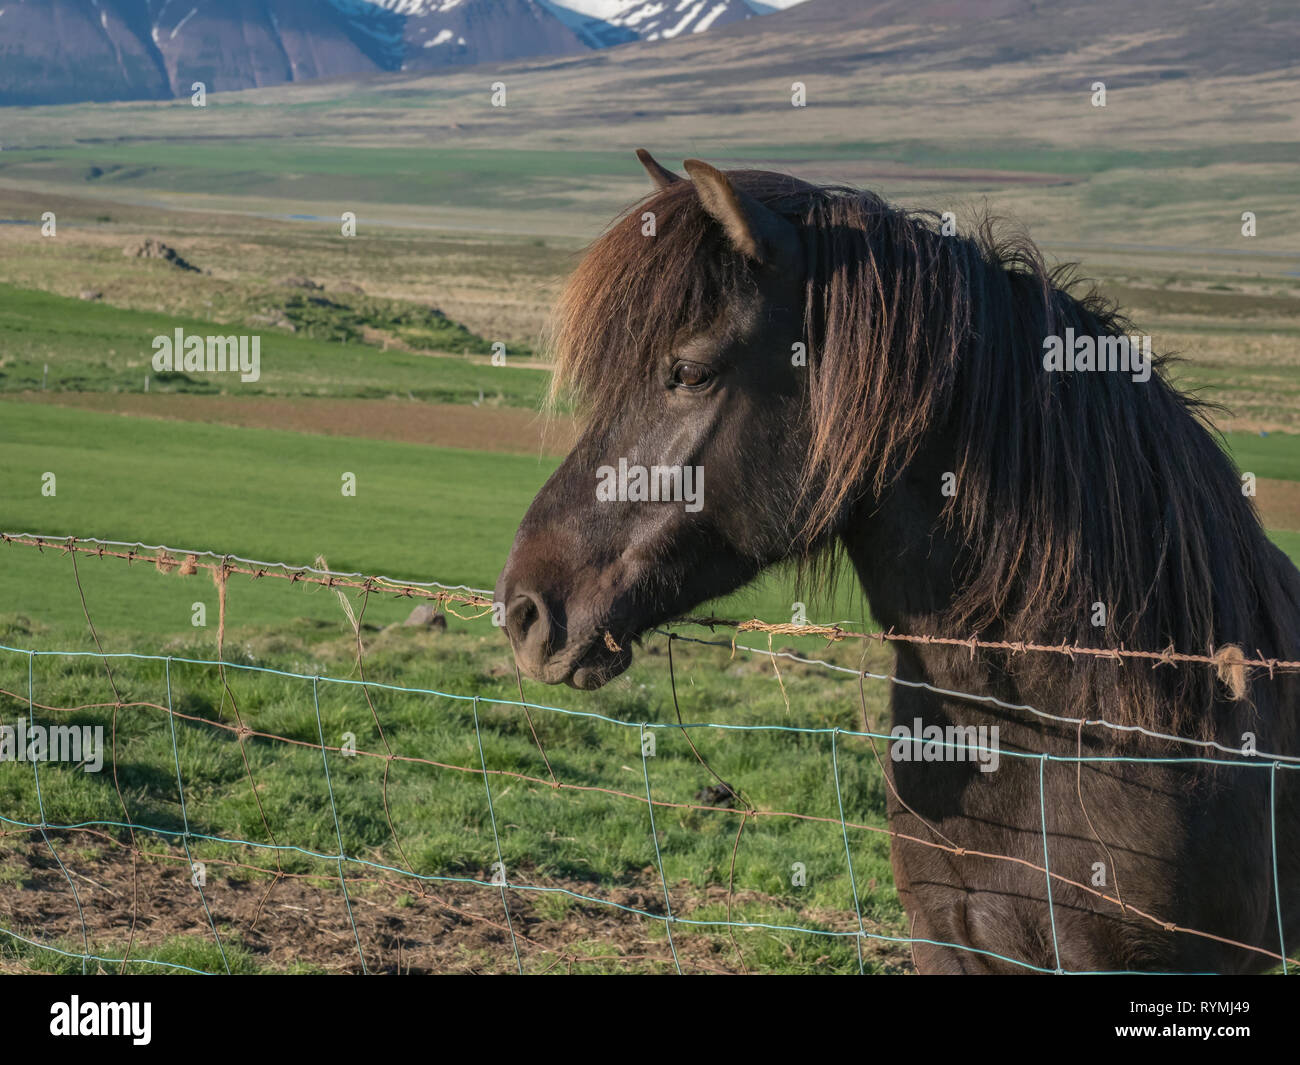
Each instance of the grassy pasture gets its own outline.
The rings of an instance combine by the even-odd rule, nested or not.
[[[191,890],[184,936],[168,918],[159,879],[182,854],[177,762],[185,793],[192,859],[209,864],[206,898],[226,943],[258,939],[237,907],[245,894],[260,895],[270,880],[244,866],[301,877],[269,897],[267,917],[305,902],[334,936],[316,932],[290,951],[295,963],[329,971],[356,969],[356,951],[340,904],[334,807],[345,854],[360,860],[346,867],[371,967],[385,957],[385,937],[367,923],[376,905],[401,922],[403,901],[468,880],[486,884],[497,856],[481,778],[473,699],[478,696],[484,759],[494,772],[491,785],[503,860],[512,884],[549,886],[662,914],[656,851],[646,818],[639,724],[676,720],[661,637],[652,640],[628,675],[591,697],[529,685],[529,697],[559,710],[533,709],[534,724],[558,779],[586,790],[555,792],[523,713],[506,701],[518,699],[500,637],[484,620],[437,636],[406,629],[363,632],[370,692],[385,738],[357,685],[319,681],[319,725],[309,676],[356,680],[353,644],[339,618],[268,629],[235,625],[227,635],[228,697],[213,668],[172,661],[171,704],[179,713],[175,755],[163,712],[145,707],[126,708],[116,718],[115,772],[87,773],[56,763],[41,767],[41,800],[48,823],[130,822],[160,831],[137,834],[151,854],[139,875],[157,902],[132,954],[220,972],[222,964]],[[692,739],[710,765],[763,809],[797,811],[823,820],[758,819],[736,850],[734,920],[844,932],[855,921],[828,735],[692,728]],[[861,712],[856,685],[844,675],[786,667],[779,687],[766,665],[726,650],[678,645],[675,655],[678,693],[685,719],[719,724],[854,728]],[[676,913],[693,921],[723,921],[739,818],[733,810],[700,808],[697,793],[713,781],[678,730],[655,728],[656,751],[647,759],[655,798],[686,807],[656,809],[658,849]],[[74,872],[119,892],[115,902],[82,883],[93,938],[110,958],[122,956],[132,876],[110,834],[53,833],[61,859]],[[25,849],[11,836],[0,844],[0,910],[14,905],[4,924],[78,954],[82,949],[79,917],[57,882],[48,883],[54,903],[38,926],[24,920],[16,889],[50,864],[40,841]],[[763,971],[857,971],[852,940],[758,929],[736,932],[748,965]],[[615,942],[592,936],[611,911],[565,893],[522,892],[517,926],[556,944],[613,955]],[[856,826],[849,830],[857,889],[867,930],[894,937],[905,933],[889,872],[886,837]],[[102,663],[93,654],[83,659],[37,658],[32,689],[38,703],[69,706],[112,698]],[[847,821],[883,827],[883,786],[869,747],[841,738],[837,762]],[[0,762],[0,812],[12,825],[42,820],[30,764]],[[163,662],[113,659],[113,678],[125,702],[167,703]],[[631,917],[640,961],[592,963],[581,972],[670,969],[661,922]],[[328,787],[319,750],[256,737],[239,750],[231,695],[244,722],[263,734],[338,747],[350,732],[359,751],[384,753],[386,742],[399,760],[330,754]],[[673,933],[682,957],[737,964],[722,928],[682,926]],[[26,714],[27,655],[0,650],[0,690],[6,723]],[[77,970],[77,964],[37,948],[0,942],[0,968]],[[131,644],[147,655],[214,659],[210,634]],[[0,626],[0,644],[10,647],[48,642],[45,629],[12,620]],[[905,948],[871,943],[868,971],[896,970],[906,964]],[[37,721],[112,726],[110,710],[37,714]],[[508,940],[472,963],[488,972],[513,968]],[[884,684],[866,690],[873,723],[885,712]],[[257,962],[236,951],[236,967],[284,968],[261,951]],[[553,955],[527,949],[526,971],[539,971]],[[479,888],[471,908],[483,913],[496,892]],[[303,675],[295,678],[246,671],[253,664]],[[388,691],[384,684],[448,693],[444,696]],[[808,871],[806,887],[790,883],[795,861]],[[437,967],[463,968],[468,959],[452,955]],[[421,965],[416,931],[407,958]],[[432,880],[403,879],[406,868]]]
[[[176,327],[199,337],[235,332],[231,325],[161,312],[148,312],[74,300],[36,291],[0,286],[0,391],[60,390],[73,391],[141,391],[148,376],[151,390],[210,393],[235,390],[246,395],[324,395],[369,398],[397,395],[432,402],[484,402],[537,408],[549,382],[538,369],[510,365],[493,366],[487,358],[470,359],[381,350],[372,345],[287,334],[273,329],[261,330],[261,376],[256,382],[226,381],[207,374],[192,376],[178,371],[156,375],[151,364],[154,336],[173,336]]]
[[[0,476],[7,531],[89,536],[219,550],[251,558],[304,564],[323,554],[333,568],[486,588],[493,585],[524,509],[558,463],[556,459],[362,439],[156,420],[8,401],[0,404],[0,440],[8,460]],[[149,580],[109,563],[84,560],[80,567],[98,603],[97,615],[106,630],[170,632],[187,622],[195,582],[161,575]],[[29,557],[26,548],[9,547],[0,580],[0,612],[28,610],[24,604],[41,603],[44,620],[75,625],[82,616],[74,587],[50,578],[69,569],[65,556]],[[1236,434],[1227,437],[1237,463],[1269,482],[1300,481],[1300,436]],[[308,602],[334,613],[329,597],[252,585],[239,589],[242,617],[251,622],[285,622],[310,612]],[[777,574],[718,606],[727,613],[783,620],[797,594],[789,578]],[[804,599],[813,619],[863,619],[862,605],[845,590],[832,602]],[[1274,533],[1280,545],[1297,557],[1296,528]],[[404,605],[375,603],[379,620],[395,620]],[[46,471],[56,473],[57,496],[41,495],[41,478]],[[357,475],[357,496],[342,496],[342,474]]]
[[[37,465],[61,469],[58,496],[5,508],[18,525],[90,525],[105,537],[139,529],[188,546],[223,540],[222,550],[287,559],[322,551],[333,567],[490,585],[521,512],[555,461],[366,440],[167,422],[5,402],[0,435],[8,463],[0,493],[14,504]],[[349,938],[285,965],[268,959],[237,900],[262,891],[266,879],[229,861],[310,877],[283,905],[307,904],[345,933],[335,875],[333,824],[319,752],[258,739],[247,748],[263,811],[254,802],[237,741],[205,722],[233,722],[214,670],[174,663],[173,706],[199,719],[179,726],[178,748],[191,832],[298,849],[278,852],[221,840],[192,840],[193,856],[214,870],[206,893],[235,969],[333,971],[356,964]],[[113,560],[79,559],[80,594],[67,555],[10,546],[0,562],[0,645],[87,652],[86,658],[39,657],[33,679],[36,702],[72,706],[112,697],[84,620],[81,593],[107,651],[215,660],[216,593],[206,574],[187,578]],[[708,759],[764,808],[804,812],[831,821],[766,820],[747,829],[736,860],[734,920],[844,931],[852,906],[827,737],[701,729],[691,735]],[[402,910],[419,887],[390,871],[412,865],[436,891],[463,879],[485,881],[496,855],[479,775],[395,762],[386,794],[400,844],[393,840],[384,811],[383,760],[329,756],[345,852],[380,866],[348,866],[355,906]],[[412,605],[375,596],[361,613],[368,679],[463,697],[456,699],[373,690],[376,711],[395,753],[473,769],[478,755],[469,697],[516,699],[507,648],[489,622],[452,619],[446,635],[392,627]],[[494,777],[495,812],[511,882],[555,886],[656,913],[656,864],[642,804],[592,791],[557,795],[545,785]],[[769,664],[726,649],[678,643],[675,656],[682,713],[689,721],[850,728],[861,714],[856,686],[837,674],[787,664],[777,684]],[[41,773],[46,816],[57,824],[128,820],[164,831],[147,848],[177,861],[180,818],[170,734],[158,712],[135,707],[117,721],[117,778],[49,765]],[[339,600],[325,588],[234,578],[230,581],[225,661],[355,680],[354,648]],[[666,809],[656,814],[659,845],[676,912],[699,921],[724,921],[737,817],[725,811]],[[558,777],[569,783],[640,794],[638,729],[539,709],[537,726]],[[651,638],[629,674],[592,697],[528,684],[531,700],[627,722],[674,720],[662,638]],[[259,731],[313,743],[317,726],[309,681],[232,670],[231,685],[243,719]],[[770,971],[857,971],[851,940],[778,931],[738,932],[747,966]],[[853,829],[854,870],[867,928],[883,935],[903,934],[883,836]],[[545,779],[547,770],[517,709],[483,702],[482,737],[489,767]],[[711,780],[678,733],[663,732],[652,767],[655,797],[692,806]],[[162,919],[140,937],[133,955],[219,972],[223,964],[204,923],[182,934]],[[559,922],[595,953],[614,953],[611,943],[586,942],[605,908],[562,893],[523,893],[532,930]],[[883,826],[883,791],[869,750],[840,745],[840,785],[854,794],[843,815],[851,822]],[[320,707],[327,744],[350,731],[363,752],[383,746],[359,689],[323,684]],[[84,876],[103,878],[123,860],[111,839],[69,833],[56,843],[64,863]],[[15,822],[39,821],[31,767],[5,762],[0,765],[0,813]],[[585,962],[578,971],[662,970],[668,963],[662,924],[633,917],[639,962]],[[113,678],[126,701],[164,702],[166,689],[160,663],[114,659]],[[676,930],[681,955],[732,965],[730,940],[716,927]],[[23,925],[17,905],[8,924],[77,954],[82,949],[76,912],[49,914],[40,929]],[[44,862],[36,849],[0,845],[0,904]],[[37,947],[0,944],[0,968],[76,971],[78,964]],[[109,916],[90,922],[99,954],[118,958],[124,947],[123,908],[99,897]],[[723,610],[783,617],[790,596],[752,592]],[[27,655],[0,651],[0,690],[26,693]],[[479,955],[436,958],[433,968],[510,966],[508,944]],[[905,966],[906,950],[881,942],[867,956],[872,972]],[[345,500],[336,486],[341,463],[358,474],[358,496]],[[146,861],[143,879],[160,896],[167,861]],[[111,725],[102,708],[59,717],[60,722]],[[0,696],[7,722],[25,713],[25,699]],[[885,689],[866,691],[873,722],[884,713]],[[810,870],[807,889],[789,884],[796,860]],[[857,663],[859,648],[832,648],[830,660]],[[193,602],[207,605],[207,626],[190,626]],[[527,964],[541,969],[555,958],[533,950]],[[371,966],[384,951],[366,939]]]
[[[7,531],[86,535],[218,550],[260,560],[306,563],[323,554],[334,569],[489,588],[494,584],[524,510],[559,460],[391,442],[162,421],[11,402],[0,403],[0,441],[9,460],[0,476]],[[82,576],[97,603],[96,618],[106,631],[170,632],[187,624],[196,583],[173,576],[132,574],[92,559],[81,562]],[[66,557],[17,556],[10,547],[0,575],[0,612],[25,611],[24,603],[39,602],[42,620],[75,626],[83,616]],[[298,616],[336,616],[337,603],[308,589],[270,588],[265,583],[231,588],[241,600],[241,618],[262,623],[289,622]],[[778,575],[726,602],[728,612],[785,619],[791,612],[793,589]],[[809,603],[809,617],[862,618],[861,609],[847,593],[834,603]],[[374,602],[377,620],[399,620],[411,604]],[[41,496],[41,475],[56,472],[57,496]],[[341,495],[344,472],[357,474],[357,496]],[[211,587],[198,589],[212,601]]]

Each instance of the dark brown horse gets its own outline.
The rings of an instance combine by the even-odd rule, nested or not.
[[[560,300],[555,340],[559,386],[573,390],[587,412],[585,433],[526,513],[496,592],[519,666],[532,678],[591,690],[627,668],[636,636],[786,560],[815,565],[841,552],[852,562],[877,622],[897,632],[1202,653],[1235,645],[1252,657],[1300,659],[1300,574],[1266,538],[1238,475],[1203,422],[1199,405],[1168,382],[1158,356],[1142,371],[1054,365],[1044,352],[1090,337],[1100,351],[1135,331],[1109,304],[1045,268],[1031,244],[944,233],[931,217],[894,208],[871,194],[758,171],[720,171],[692,159],[683,180],[639,153],[657,188],[592,245]],[[1258,971],[1278,964],[1263,952],[1300,947],[1300,768],[1300,682],[1294,674],[985,650],[895,643],[897,684],[892,692],[895,725],[998,726],[1002,756],[996,773],[968,761],[891,761],[890,825],[898,834],[1022,860],[1002,861],[895,839],[892,862],[922,971]],[[1124,907],[1055,879],[1049,908],[1043,836],[1052,873],[1123,899]],[[1134,910],[1214,937],[1167,930]],[[1127,730],[1050,719],[1102,718]],[[1199,739],[1201,746],[1157,738],[1154,733]]]

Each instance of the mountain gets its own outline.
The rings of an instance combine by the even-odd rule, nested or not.
[[[370,0],[0,0],[0,105],[28,105],[186,96],[197,81],[213,93],[304,80],[513,61],[545,56],[569,56],[636,40],[663,40],[749,19],[801,0]]]
[[[194,82],[203,82],[209,91],[265,86],[290,81],[374,71],[378,53],[365,47],[348,32],[347,23],[335,7],[306,0],[147,0],[145,7],[150,19],[150,38],[162,59],[171,95],[188,95]],[[91,0],[104,10],[114,5],[129,6],[120,0]]]
[[[6,0],[0,8],[0,104],[60,103],[77,100],[104,100],[171,96],[162,59],[148,32],[149,24],[141,6],[115,3],[103,8],[76,0]]]
[[[370,38],[356,33],[336,6],[306,0],[51,0],[0,0],[0,104],[44,104],[91,100],[155,98],[189,95],[193,82],[203,82],[209,91],[256,87],[300,79],[366,73],[382,69],[382,52]]]

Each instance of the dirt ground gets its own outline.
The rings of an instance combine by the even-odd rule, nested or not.
[[[32,392],[19,395],[23,402],[38,402],[131,416],[416,443],[488,451],[563,456],[577,439],[573,420],[559,415],[548,419],[529,409],[506,407],[476,407],[460,404],[433,404],[396,400],[252,397],[243,398],[187,394]]]
[[[1265,527],[1271,529],[1300,530],[1300,481],[1292,481],[1273,479],[1258,479],[1257,484],[1256,504]]]
[[[227,948],[238,942],[259,969],[277,971],[296,966],[327,973],[362,974],[357,939],[365,956],[364,971],[372,974],[509,973],[517,970],[500,891],[473,884],[425,883],[393,876],[347,879],[355,934],[337,877],[249,875],[209,862],[206,898]],[[131,935],[133,900],[136,917],[130,957],[147,959],[161,942],[187,936],[211,944],[213,931],[190,879],[184,853],[153,840],[141,844],[151,854],[134,863],[127,847],[111,846],[78,861],[77,841],[55,836],[55,845],[74,880],[91,945],[120,958]],[[673,961],[661,922],[600,904],[571,900],[554,893],[507,891],[511,921],[524,971],[673,972]],[[41,841],[7,833],[0,848],[0,924],[32,939],[79,950],[83,922],[66,878]],[[734,942],[724,934],[675,933],[675,948],[683,972],[737,974],[754,971],[752,949],[745,961],[747,933],[737,929]],[[665,912],[657,870],[647,867],[634,883],[610,888],[577,881],[552,880],[545,883],[656,914]],[[673,912],[680,917],[726,902],[727,888],[716,885],[703,892],[682,882],[672,886]],[[907,946],[866,939],[863,952],[879,967],[899,974],[913,971]],[[853,913],[814,911],[801,917],[838,930],[854,927]],[[0,957],[0,974],[34,971],[30,960]],[[756,893],[736,892],[735,902],[762,902]]]

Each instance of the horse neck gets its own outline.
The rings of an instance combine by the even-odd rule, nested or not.
[[[950,632],[947,614],[958,591],[956,580],[963,552],[958,533],[945,527],[939,515],[947,500],[941,492],[945,474],[952,470],[952,450],[940,439],[922,448],[881,499],[865,501],[851,514],[841,537],[847,556],[853,564],[875,621],[885,629],[909,634],[964,635]],[[954,654],[952,649],[911,644],[893,644],[899,655],[898,672],[942,686],[988,689],[981,676],[973,676],[969,654]],[[994,639],[998,638],[988,630],[980,635]]]
[[[923,447],[880,498],[866,498],[851,512],[840,534],[846,553],[854,567],[875,620],[887,628],[892,626],[899,631],[937,633],[947,606],[951,603],[956,589],[953,572],[959,546],[939,518],[945,501],[941,491],[944,474],[952,469],[951,451],[933,443]]]

